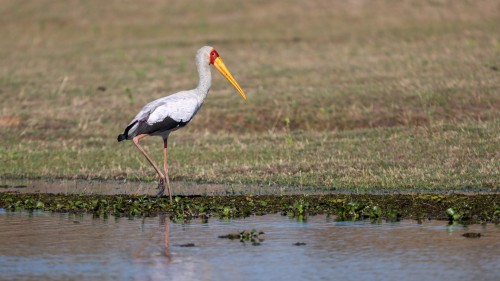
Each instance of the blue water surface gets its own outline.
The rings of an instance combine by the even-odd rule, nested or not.
[[[7,280],[423,280],[500,280],[500,227],[492,225],[451,226],[442,221],[427,221],[420,224],[414,221],[372,223],[368,221],[348,222],[338,222],[325,216],[312,216],[303,221],[278,215],[253,216],[245,219],[226,220],[210,219],[206,223],[196,219],[188,223],[173,223],[165,216],[149,218],[94,218],[90,215],[81,215],[40,212],[9,212],[0,209],[0,279]],[[218,238],[218,236],[252,230],[262,231],[260,244]],[[478,239],[465,238],[461,235],[467,232],[478,232],[483,235]]]

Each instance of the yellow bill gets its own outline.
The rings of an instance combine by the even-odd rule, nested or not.
[[[214,65],[219,72],[233,85],[240,94],[245,101],[246,99],[246,95],[242,89],[233,77],[229,71],[220,57],[217,57],[214,62]]]

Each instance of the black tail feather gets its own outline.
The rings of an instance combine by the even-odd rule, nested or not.
[[[127,139],[128,138],[124,135],[126,134],[119,134],[117,138],[118,142],[120,142]]]
[[[119,143],[120,142],[124,140],[128,139],[128,134],[129,130],[138,122],[137,120],[128,125],[123,134],[118,135],[117,139]]]

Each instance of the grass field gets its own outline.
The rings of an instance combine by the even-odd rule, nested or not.
[[[212,89],[202,108],[190,124],[170,137],[170,176],[175,181],[316,187],[327,190],[464,191],[496,191],[500,185],[500,8],[499,1],[434,0],[412,1],[240,1],[232,3],[216,0],[195,4],[182,1],[28,1],[0,0],[0,178],[69,178],[155,180],[154,171],[131,143],[116,143],[116,137],[146,102],[197,85],[194,54],[199,47],[209,44],[215,47],[248,96],[246,103],[222,76],[215,72]],[[150,138],[143,143],[158,163],[162,159],[160,138]]]

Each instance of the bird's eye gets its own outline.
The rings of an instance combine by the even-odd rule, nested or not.
[[[210,64],[214,64],[214,63],[218,56],[217,52],[214,50],[213,49],[210,53]]]

